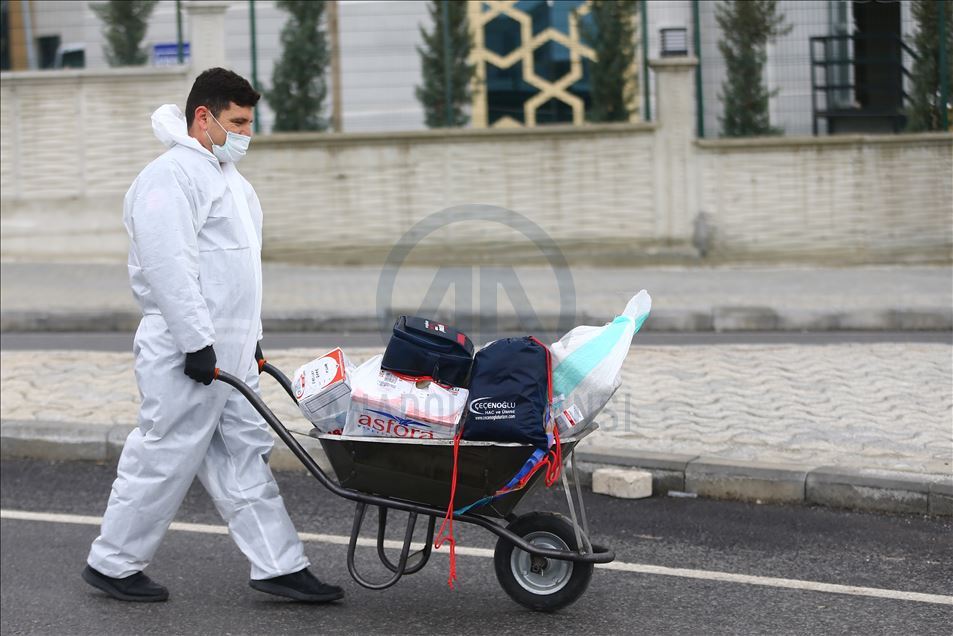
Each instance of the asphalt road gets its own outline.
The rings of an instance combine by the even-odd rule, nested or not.
[[[953,343],[953,332],[910,331],[906,332],[857,331],[815,332],[790,332],[666,333],[650,331],[637,335],[636,346],[680,346],[726,344],[792,344],[819,345],[837,343],[871,343],[894,342]],[[0,350],[67,350],[132,351],[133,333],[89,332],[0,332]],[[309,347],[320,349],[336,347],[385,347],[378,333],[359,333],[267,332],[263,340],[264,350]],[[560,336],[555,334],[542,334],[550,341],[555,341]]]
[[[446,588],[447,560],[441,550],[423,571],[382,592],[367,591],[350,580],[345,569],[345,546],[335,541],[349,534],[352,505],[334,497],[301,472],[277,474],[286,503],[299,531],[333,536],[311,536],[305,546],[319,576],[346,586],[347,599],[331,606],[308,606],[272,599],[247,587],[247,563],[226,535],[213,533],[222,525],[202,488],[193,487],[176,521],[216,526],[170,531],[148,573],[171,589],[172,599],[166,604],[140,605],[115,602],[82,583],[79,576],[90,541],[97,535],[96,521],[75,516],[101,516],[115,468],[91,463],[49,463],[26,460],[3,460],[0,505],[3,509],[0,574],[0,628],[4,635],[32,633],[69,634],[305,634],[528,634],[532,633],[599,634],[949,634],[953,616],[953,523],[945,519],[848,513],[818,508],[770,506],[671,498],[625,501],[586,493],[594,540],[617,550],[616,569],[597,568],[587,593],[575,604],[554,615],[536,614],[513,603],[497,584],[490,557],[458,556],[458,589]],[[492,549],[494,539],[485,531],[457,523],[459,545]],[[532,494],[520,510],[563,510],[560,491]],[[358,566],[370,575],[383,575],[372,548],[358,548]],[[44,521],[17,520],[16,511],[59,514]],[[713,580],[712,572],[773,578]],[[857,586],[832,593],[818,584]],[[938,595],[913,601],[902,592]],[[652,574],[646,565],[664,568]]]

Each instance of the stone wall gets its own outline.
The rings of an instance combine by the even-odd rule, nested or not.
[[[108,71],[49,71],[0,74],[0,226],[2,230],[2,258],[87,258],[95,260],[120,258],[126,249],[126,236],[121,223],[122,197],[139,171],[164,149],[152,133],[150,114],[159,104],[183,101],[188,89],[186,69],[175,68],[115,69]]]
[[[935,134],[698,141],[702,196],[701,207],[712,230],[710,258],[731,260],[746,259],[768,260],[779,258],[837,263],[878,262],[950,262],[953,246],[953,134]]]
[[[437,211],[466,204],[499,206],[526,216],[576,260],[596,256],[623,260],[639,249],[653,251],[659,238],[653,204],[653,127],[643,125],[526,130],[492,130],[374,135],[277,135],[257,140],[241,168],[255,185],[267,215],[265,235],[266,257],[307,262],[380,262],[405,231]],[[540,259],[541,255],[517,231],[500,223],[472,221],[447,224],[422,241],[412,257],[429,262],[447,260],[446,245],[455,245],[454,256],[471,261]]]

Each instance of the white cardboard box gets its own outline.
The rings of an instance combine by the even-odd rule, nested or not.
[[[301,412],[317,428],[323,432],[340,432],[344,427],[350,402],[351,388],[351,376],[354,366],[339,347],[297,369],[293,378],[292,386]]]

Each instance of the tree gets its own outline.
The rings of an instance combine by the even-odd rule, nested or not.
[[[914,0],[912,7],[912,14],[918,29],[913,41],[913,47],[918,58],[914,63],[912,71],[912,83],[907,130],[914,131],[941,130],[941,110],[949,105],[940,103],[940,77],[941,71],[939,62],[940,38],[939,2],[935,0]],[[942,71],[948,73],[947,87],[953,87],[953,65],[950,60],[953,55],[953,1],[945,0],[945,13],[947,49],[947,68]],[[947,102],[951,98],[947,95]]]
[[[736,137],[781,134],[782,130],[771,126],[769,114],[769,98],[778,92],[766,89],[763,76],[764,66],[767,60],[766,44],[790,32],[791,26],[785,24],[784,15],[778,11],[777,0],[726,0],[716,5],[715,16],[722,33],[717,45],[726,63],[726,74],[719,97],[724,107],[724,115],[719,119],[724,137]]]
[[[471,102],[471,82],[475,74],[475,66],[467,63],[472,46],[467,16],[467,3],[453,0],[431,0],[428,9],[434,29],[429,32],[419,27],[424,46],[418,46],[417,51],[421,58],[423,83],[415,89],[416,98],[424,108],[426,125],[430,128],[465,126],[469,119],[465,109]],[[447,82],[449,78],[449,105],[447,101]],[[445,39],[449,46],[445,48]]]
[[[325,8],[325,0],[278,0],[275,6],[289,13],[289,18],[281,32],[282,52],[280,59],[275,62],[272,77],[272,89],[264,92],[266,99],[275,113],[274,131],[319,131],[327,129],[327,122],[322,116],[323,105],[327,94],[326,72],[329,59],[329,49],[325,32],[320,26]]]
[[[8,2],[5,0],[0,1],[0,23],[2,23],[2,28],[0,28],[0,70],[6,71],[11,69],[11,65],[8,34],[9,29],[6,25],[9,18],[9,13]]]
[[[106,41],[103,48],[106,59],[110,66],[144,65],[148,60],[148,53],[140,48],[148,26],[148,20],[158,0],[107,0],[106,2],[88,5],[104,24],[103,33]]]
[[[587,119],[594,122],[629,121],[634,96],[632,84],[629,80],[635,56],[634,18],[638,10],[634,0],[592,0],[590,11],[592,21],[591,26],[584,27],[583,34],[588,45],[595,51],[596,59],[591,68],[591,105],[587,112]]]

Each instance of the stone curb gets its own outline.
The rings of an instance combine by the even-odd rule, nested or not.
[[[769,307],[736,306],[732,307],[715,307],[710,310],[655,310],[644,329],[657,332],[824,331],[953,331],[953,310],[945,308],[918,310],[891,309],[875,311],[835,312],[819,310],[773,309]],[[0,332],[135,331],[140,319],[138,312],[119,310],[96,312],[8,311],[0,312]],[[263,325],[266,331],[289,332],[315,331],[337,333],[358,333],[379,331],[377,315],[357,315],[287,312],[264,314]],[[521,331],[519,320],[515,315],[501,315],[493,318],[500,331]],[[576,317],[578,324],[597,324],[606,318],[581,314]],[[560,316],[546,313],[537,315],[542,324],[557,324]],[[474,324],[480,317],[475,315],[455,318],[457,322]]]
[[[945,516],[953,516],[953,479],[945,476],[849,469],[829,466],[814,467],[792,464],[749,462],[683,454],[672,454],[591,446],[577,452],[582,484],[591,487],[592,471],[604,467],[637,468],[652,473],[653,493],[663,496],[671,491],[692,493],[707,498],[744,501],[818,505],[864,511]],[[22,457],[51,460],[117,461],[124,439],[133,428],[127,425],[106,426],[62,422],[4,421],[0,423],[0,458]],[[275,470],[305,470],[288,448],[277,439],[270,463]],[[317,440],[298,434],[297,439],[324,469],[330,471],[330,466]]]
[[[613,449],[594,446],[576,451],[581,470],[588,474],[598,468],[606,466],[623,466],[645,470],[653,474],[653,492],[661,496],[671,491],[691,493],[701,497],[742,501],[818,505],[862,511],[953,516],[953,478],[944,476],[854,469],[838,467],[756,462],[687,455]]]

